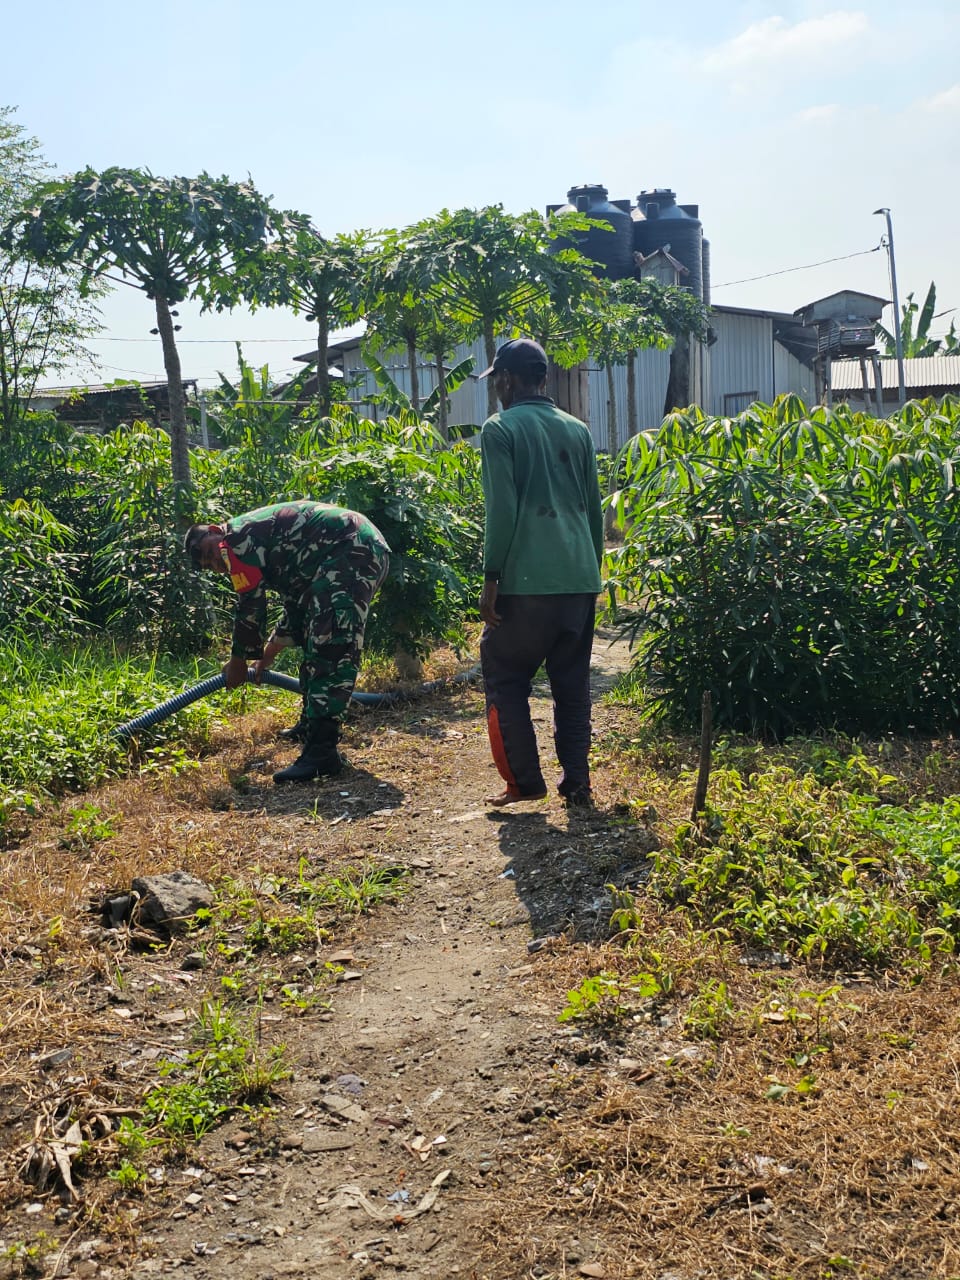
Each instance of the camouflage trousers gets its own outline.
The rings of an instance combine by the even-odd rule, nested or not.
[[[309,720],[340,719],[346,710],[357,679],[363,645],[364,632],[371,602],[386,576],[389,565],[389,554],[385,547],[368,541],[346,544],[317,566],[316,574],[308,590],[297,600],[286,599],[285,606],[291,632],[303,649],[300,674],[304,719]]]

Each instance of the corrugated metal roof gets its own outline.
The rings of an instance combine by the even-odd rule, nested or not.
[[[905,388],[960,388],[960,356],[933,356],[920,358],[905,358],[904,363]],[[859,360],[838,360],[831,363],[831,383],[834,390],[862,390],[863,384]],[[881,358],[880,363],[883,388],[896,390],[898,386],[898,369],[896,359]],[[873,389],[873,374],[868,360],[868,386]]]
[[[77,396],[117,393],[135,393],[141,391],[166,390],[167,381],[145,381],[125,382],[117,384],[73,384],[69,385],[37,388],[32,398],[51,398],[55,397],[66,398]],[[195,385],[195,379],[182,379],[184,387]]]

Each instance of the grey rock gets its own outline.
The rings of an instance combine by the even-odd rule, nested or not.
[[[152,928],[158,928],[166,932],[179,932],[185,929],[198,910],[213,907],[214,891],[200,879],[186,872],[179,870],[167,874],[135,878],[132,889],[141,899],[133,914],[141,926]]]

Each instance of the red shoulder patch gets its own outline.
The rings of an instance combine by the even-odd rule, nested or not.
[[[221,549],[228,567],[234,589],[240,594],[251,591],[259,585],[263,577],[262,573],[257,566],[248,564],[240,560],[226,543],[220,543]]]

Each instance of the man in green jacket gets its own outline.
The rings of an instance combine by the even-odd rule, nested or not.
[[[304,747],[298,761],[273,775],[276,783],[302,782],[339,773],[343,762],[337,750],[341,719],[346,710],[358,673],[365,625],[371,601],[387,574],[390,549],[380,532],[363,514],[313,501],[290,501],[264,507],[219,524],[197,524],[188,529],[183,548],[198,567],[230,575],[237,597],[230,659],[223,670],[227,689],[245,683],[251,658],[257,680],[285,647],[298,643],[304,651],[300,670],[303,710],[299,731]],[[266,637],[267,587],[281,595],[284,609],[270,637]]]
[[[584,423],[558,409],[544,393],[547,365],[544,349],[528,338],[503,343],[485,376],[493,375],[502,411],[488,418],[481,431],[482,480],[485,504],[484,581],[479,608],[485,625],[480,646],[486,698],[487,725],[493,758],[507,789],[487,801],[498,807],[547,795],[529,705],[532,677],[545,664],[554,703],[554,743],[563,774],[557,790],[570,806],[592,803],[588,759],[591,730],[589,672],[603,543],[603,517],[593,441]]]

